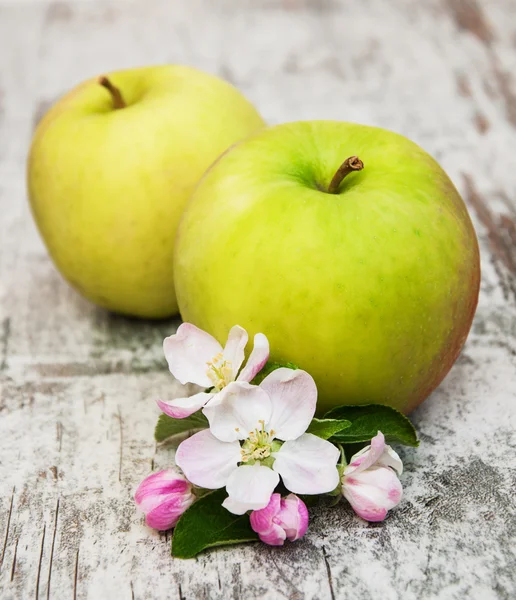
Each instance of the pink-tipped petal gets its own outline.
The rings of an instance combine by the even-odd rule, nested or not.
[[[146,524],[150,527],[157,530],[164,531],[174,527],[183,513],[193,502],[195,498],[192,495],[190,499],[175,496],[165,501],[146,515]]]
[[[291,494],[282,500],[279,493],[273,493],[268,505],[262,509],[253,511],[250,516],[250,523],[253,530],[259,534],[260,540],[270,545],[283,545],[285,540],[295,541],[303,536],[306,532],[308,525],[308,511],[305,504],[297,496]]]
[[[388,467],[374,466],[365,471],[359,472],[355,471],[350,475],[344,476],[342,492],[356,513],[365,520],[374,522],[383,520],[388,511],[400,502],[402,495],[402,486],[394,471]]]
[[[232,382],[227,386],[202,410],[210,423],[210,430],[215,437],[224,442],[229,442],[246,439],[251,431],[261,427],[260,420],[267,424],[270,417],[270,400],[266,392],[259,387],[251,385],[245,382]]]
[[[294,494],[290,494],[281,501],[281,509],[275,520],[279,523],[284,530],[288,540],[295,541],[303,537],[307,530],[309,519],[308,510],[304,502]]]
[[[254,346],[245,366],[237,377],[237,381],[242,381],[251,382],[254,378],[262,369],[266,364],[269,357],[269,344],[268,340],[264,334],[259,333],[254,336]]]
[[[381,431],[378,431],[378,434],[371,440],[371,444],[361,450],[352,457],[350,462],[345,471],[345,474],[356,473],[361,472],[375,465],[391,467],[401,476],[403,469],[403,464],[398,454],[390,446],[385,444],[385,438]]]
[[[291,492],[305,494],[320,494],[332,491],[336,488],[339,482],[339,476],[336,464],[340,456],[339,450],[331,443],[312,434],[303,434],[298,439],[285,442],[278,451],[273,455],[276,459],[273,465],[273,469],[280,474],[286,488]]]
[[[184,398],[180,398],[168,401],[164,401],[159,399],[156,402],[161,411],[172,418],[179,419],[185,418],[196,412],[205,406],[208,401],[214,396],[210,393],[201,392],[192,396]]]
[[[193,502],[195,498],[191,490],[191,485],[180,472],[169,469],[152,474],[142,481],[135,493],[135,501],[138,507],[145,513],[147,525],[158,530],[166,530],[174,527],[181,515]]]
[[[183,493],[191,487],[183,475],[174,469],[168,469],[153,473],[145,478],[139,485],[135,492],[134,497],[136,504],[145,512],[149,511],[159,504],[159,497],[164,494],[173,493]]]
[[[245,358],[245,352],[244,352],[248,339],[248,335],[245,329],[237,325],[236,325],[231,328],[223,353],[224,360],[229,362],[235,378]]]
[[[273,519],[281,511],[281,494],[277,493],[273,493],[270,497],[269,503],[263,508],[252,512],[250,516],[250,523],[253,530],[259,534],[270,530],[273,524]]]
[[[271,469],[267,467],[256,464],[247,466],[240,466],[232,472],[227,481],[226,489],[230,498],[223,502],[223,506],[235,514],[243,514],[249,510],[255,510],[263,508],[269,503],[270,497],[279,481],[279,475]]]
[[[167,337],[163,343],[164,354],[169,366],[170,371],[182,384],[193,383],[206,388],[211,387],[213,384],[207,374],[207,362],[211,361],[218,353],[222,352],[222,346],[209,334],[189,323],[182,323],[174,335]]]
[[[237,469],[238,463],[241,459],[240,445],[237,441],[229,443],[222,442],[212,435],[209,430],[203,430],[188,438],[179,445],[175,458],[176,463],[186,475],[187,479],[195,485],[208,489],[217,489],[225,486],[228,479],[232,472]]]
[[[285,541],[287,537],[285,530],[279,525],[273,523],[269,530],[258,534],[261,541],[269,545],[274,546],[283,546]]]
[[[306,371],[280,368],[274,371],[264,379],[260,385],[269,395],[271,399],[272,413],[269,423],[269,428],[274,430],[276,437],[282,440],[294,440],[306,431],[314,415],[317,401],[317,388],[313,379]]]
[[[375,464],[382,455],[386,446],[385,443],[385,439],[382,433],[378,430],[378,434],[371,439],[371,444],[361,450],[352,457],[349,464],[346,469],[346,473],[363,471]]]

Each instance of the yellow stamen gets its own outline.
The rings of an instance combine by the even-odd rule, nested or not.
[[[274,431],[268,432],[265,429],[265,424],[263,420],[259,421],[261,427],[249,432],[249,436],[241,449],[242,461],[244,463],[251,461],[249,460],[258,461],[263,460],[271,456],[272,450],[272,443],[274,435]]]
[[[230,382],[234,380],[231,362],[224,360],[223,353],[219,353],[211,360],[206,363],[208,368],[206,373],[212,383],[214,388],[219,391],[226,387]]]

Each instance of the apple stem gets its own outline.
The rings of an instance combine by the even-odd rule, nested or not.
[[[362,170],[364,167],[364,163],[356,156],[351,156],[344,161],[335,174],[332,179],[328,187],[328,193],[333,194],[337,194],[341,183],[346,176],[352,172]]]
[[[98,81],[98,83],[108,90],[112,96],[114,109],[118,109],[125,108],[126,104],[119,89],[111,83],[111,81],[105,76],[101,76]]]

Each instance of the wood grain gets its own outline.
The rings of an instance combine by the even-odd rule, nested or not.
[[[516,597],[515,441],[516,355],[516,189],[514,150],[516,143],[516,62],[513,0],[348,1],[340,0],[191,0],[187,3],[166,0],[0,1],[0,595],[2,599],[192,599],[289,600],[373,598],[507,599]],[[403,449],[405,500],[383,524],[364,524],[344,504],[331,511],[314,511],[305,540],[278,550],[252,544],[203,554],[193,561],[170,558],[170,535],[149,531],[133,507],[132,493],[141,478],[171,463],[173,449],[153,443],[152,432],[158,412],[152,399],[180,394],[182,388],[167,372],[161,353],[161,339],[175,330],[179,322],[147,323],[111,316],[78,297],[56,273],[37,234],[28,209],[24,179],[26,153],[35,124],[55,98],[84,78],[114,69],[161,62],[188,63],[230,79],[259,107],[268,122],[321,118],[357,121],[393,129],[415,140],[440,161],[465,197],[480,239],[483,275],[479,307],[467,345],[447,379],[413,415],[423,442],[419,449]]]

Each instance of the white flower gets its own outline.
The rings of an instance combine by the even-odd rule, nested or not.
[[[379,430],[377,435],[371,440],[371,444],[353,456],[349,464],[344,471],[342,479],[342,494],[349,502],[356,513],[365,520],[374,522],[383,520],[386,516],[388,511],[400,502],[402,495],[402,486],[395,472],[401,475],[403,468],[402,462],[399,456],[390,446],[385,444],[384,436]]]
[[[340,481],[336,464],[340,453],[333,444],[314,435],[305,433],[314,415],[317,398],[317,389],[312,377],[304,371],[279,368],[265,378],[259,387],[240,382],[229,383],[203,410],[211,429],[198,432],[180,444],[176,454],[176,463],[194,485],[210,489],[226,487],[228,497],[223,504],[233,514],[243,514],[249,510],[258,510],[267,506],[271,496],[281,477],[286,488],[292,492],[303,494],[321,494],[334,490]]]
[[[157,400],[158,406],[166,414],[174,418],[185,418],[203,407],[228,385],[235,381],[250,382],[263,367],[269,358],[269,344],[265,335],[258,333],[254,338],[254,347],[244,368],[239,372],[245,357],[244,350],[248,340],[248,335],[244,328],[237,325],[230,330],[227,342],[224,348],[209,334],[189,323],[182,323],[174,335],[167,337],[163,343],[164,352],[170,371],[182,384],[193,383],[206,388],[214,388],[210,393],[201,392],[189,397],[167,401]]]

